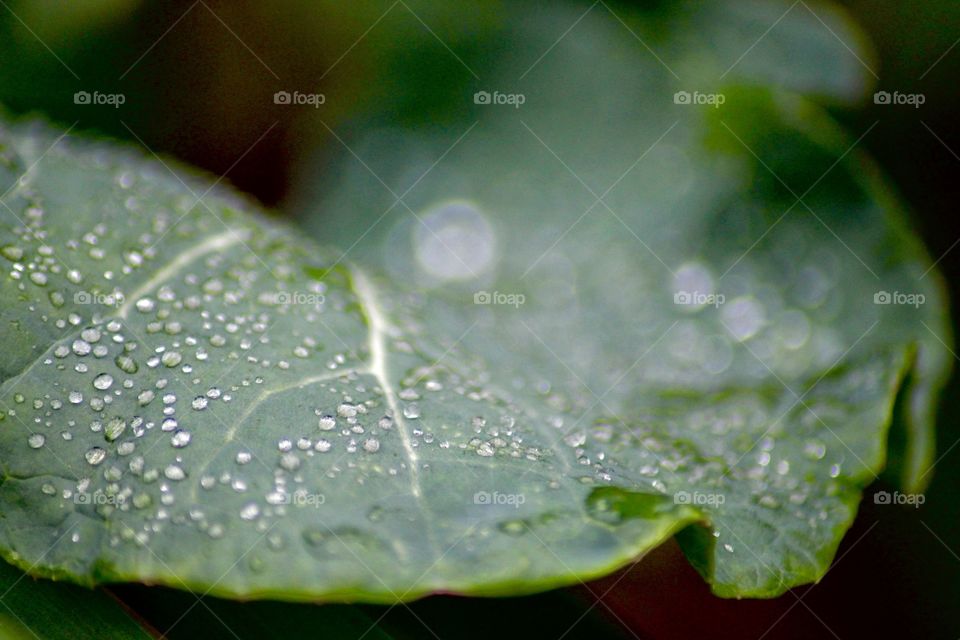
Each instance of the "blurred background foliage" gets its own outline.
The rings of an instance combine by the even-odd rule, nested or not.
[[[79,132],[123,139],[178,158],[226,179],[284,215],[297,215],[283,206],[305,188],[297,180],[344,153],[334,137],[364,126],[439,127],[463,120],[476,75],[483,76],[508,45],[498,35],[504,6],[493,1],[465,0],[455,3],[433,0],[322,2],[303,0],[246,1],[4,0],[0,3],[0,103],[16,114],[38,114]],[[557,594],[513,599],[495,604],[435,597],[407,609],[324,607],[300,605],[218,603],[214,606],[244,612],[254,629],[261,614],[287,618],[294,630],[339,620],[365,628],[376,618],[396,637],[418,637],[423,631],[416,617],[461,638],[464,619],[487,619],[486,633],[551,627],[584,616],[575,637],[607,634],[646,637],[759,636],[776,623],[767,638],[829,637],[823,622],[842,637],[958,637],[960,633],[960,500],[960,445],[960,387],[955,379],[947,391],[939,420],[938,455],[943,455],[921,510],[878,508],[868,496],[837,557],[842,559],[821,583],[769,601],[728,601],[714,598],[671,541],[628,572]],[[841,3],[870,39],[875,54],[867,60],[878,90],[925,94],[921,109],[883,109],[868,99],[873,89],[854,87],[855,105],[829,101],[833,115],[853,132],[876,126],[863,142],[910,206],[917,225],[948,280],[954,302],[960,298],[960,222],[956,213],[956,186],[960,181],[960,92],[955,81],[960,71],[960,4],[954,0],[845,0]],[[136,587],[117,587],[112,592],[157,629],[171,625],[191,596]],[[171,637],[226,634],[205,607],[195,607]],[[670,13],[671,0],[609,2],[617,14],[643,13],[652,22]],[[323,93],[327,101],[317,110],[273,104],[275,91]],[[92,109],[73,103],[75,91],[125,94],[122,107]],[[758,1],[775,15],[791,4]],[[568,25],[548,24],[543,27],[561,34]]]

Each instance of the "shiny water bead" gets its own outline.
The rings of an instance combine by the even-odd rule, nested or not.
[[[165,366],[170,368],[175,367],[180,364],[182,360],[182,356],[179,352],[173,351],[169,351],[164,353],[161,357],[161,361]]]
[[[24,255],[23,249],[19,247],[11,245],[8,245],[0,248],[0,255],[2,255],[10,261],[18,261],[22,259]]]
[[[73,341],[71,348],[74,354],[80,356],[85,356],[89,354],[92,350],[92,346],[86,341],[81,339],[78,339]]]
[[[108,421],[104,429],[104,436],[109,441],[113,441],[120,437],[127,427],[127,423],[122,417],[114,417]]]
[[[172,464],[167,466],[164,470],[164,476],[168,479],[176,481],[182,480],[186,477],[186,473],[181,467],[177,465]]]
[[[106,450],[100,447],[93,447],[85,453],[85,458],[88,463],[95,466],[103,462],[107,454]]]
[[[121,354],[116,357],[114,361],[117,367],[122,371],[129,374],[137,373],[138,369],[137,362],[131,357],[125,354]]]
[[[93,382],[94,387],[99,390],[106,390],[110,388],[113,384],[114,380],[112,376],[106,373],[102,373],[95,378]]]
[[[177,430],[174,434],[171,439],[171,443],[173,447],[177,448],[181,448],[185,447],[190,443],[191,439],[191,434],[187,431],[181,430]]]

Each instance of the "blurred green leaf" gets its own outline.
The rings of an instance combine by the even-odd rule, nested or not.
[[[36,638],[47,640],[99,640],[106,638],[121,640],[134,639],[145,640],[152,637],[112,599],[103,593],[90,591],[73,585],[58,584],[44,580],[37,580],[0,561],[0,636],[8,640],[26,640]]]
[[[0,130],[0,250],[10,269],[0,284],[2,463],[0,553],[33,573],[85,583],[138,580],[228,597],[396,603],[434,592],[495,595],[527,593],[610,573],[676,533],[688,556],[721,596],[771,596],[824,575],[863,489],[884,466],[886,432],[902,380],[910,375],[906,482],[916,485],[930,457],[931,410],[947,366],[947,350],[928,329],[947,336],[945,305],[926,256],[855,146],[797,91],[847,98],[862,91],[847,75],[860,62],[822,52],[821,17],[799,13],[783,20],[786,42],[770,32],[756,46],[756,55],[779,56],[781,72],[771,88],[768,67],[736,59],[745,33],[760,37],[760,21],[727,21],[687,3],[626,20],[601,3],[587,14],[563,8],[509,17],[498,40],[510,53],[462,97],[462,127],[376,132],[352,145],[312,228],[348,258],[267,221],[230,192],[115,146],[73,140],[25,123]],[[707,84],[699,60],[726,58],[737,72]],[[924,296],[923,305],[873,304],[881,291]],[[807,54],[823,60],[819,75],[800,73],[793,61]]]

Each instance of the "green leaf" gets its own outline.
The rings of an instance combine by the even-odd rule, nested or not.
[[[135,639],[145,640],[151,637],[139,624],[129,617],[119,605],[104,593],[89,591],[75,586],[35,580],[5,563],[0,563],[0,636],[8,640],[28,640],[38,638],[45,640],[99,640],[106,637],[119,640]]]
[[[466,361],[455,369],[431,367],[434,358],[394,331],[406,319],[386,316],[388,300],[362,272],[333,267],[335,260],[291,232],[244,212],[244,204],[223,194],[211,194],[195,206],[202,185],[185,186],[157,163],[112,149],[21,128],[2,132],[12,177],[31,167],[9,193],[0,243],[11,267],[2,284],[5,357],[0,442],[3,458],[0,534],[6,559],[35,573],[85,583],[134,579],[229,596],[388,601],[444,590],[491,594],[540,589],[611,570],[701,516],[660,496],[663,509],[611,531],[606,520],[585,519],[589,486],[565,471],[577,468],[573,451],[555,445],[553,429],[492,389],[483,372]],[[563,559],[538,541],[565,535],[572,522],[581,528],[587,554]],[[522,486],[524,505],[476,504],[475,493]],[[421,395],[422,419],[415,416],[414,394]],[[539,527],[536,536],[522,536],[527,526]],[[530,558],[517,564],[516,550]]]
[[[689,557],[722,596],[768,596],[822,576],[854,514],[861,490],[884,465],[886,429],[901,382],[910,372],[911,478],[919,478],[929,454],[930,410],[947,365],[944,348],[921,323],[946,336],[944,302],[922,250],[847,141],[809,104],[780,90],[724,86],[728,101],[719,109],[672,103],[681,85],[636,39],[662,40],[700,14],[673,13],[671,31],[654,19],[630,30],[599,7],[529,73],[529,100],[519,109],[485,104],[481,123],[408,194],[403,193],[463,132],[439,132],[440,144],[402,136],[383,154],[364,146],[359,154],[404,200],[346,256],[320,247],[204,179],[173,175],[164,164],[116,147],[67,139],[28,124],[2,130],[0,253],[9,264],[0,285],[0,411],[0,553],[33,573],[80,582],[141,581],[230,597],[395,602],[439,591],[481,595],[526,593],[606,574],[677,533]],[[347,249],[380,211],[367,169],[359,164],[327,204],[321,240]],[[919,308],[872,304],[879,288],[926,295]],[[533,62],[563,31],[547,28],[518,38]],[[726,296],[719,306],[674,304],[674,295],[687,290]],[[481,290],[504,293],[489,304],[473,304]],[[588,78],[567,77],[587,57]],[[553,18],[564,29],[578,16],[560,13]],[[601,203],[594,200],[635,163]]]
[[[587,447],[582,458],[596,464],[601,451],[640,486],[721,495],[727,502],[704,510],[712,527],[685,530],[680,540],[719,595],[770,595],[823,575],[856,509],[861,489],[884,468],[887,429],[898,388],[905,433],[891,461],[903,487],[918,492],[930,478],[935,397],[949,370],[950,331],[941,283],[896,201],[859,147],[869,130],[846,136],[803,92],[849,101],[865,92],[870,53],[845,49],[860,37],[828,7],[681,3],[637,21],[605,10],[532,17],[520,10],[506,21],[504,55],[493,59],[472,90],[523,94],[522,105],[475,105],[464,95],[459,125],[405,130],[383,125],[386,112],[340,133],[344,149],[338,162],[323,156],[323,173],[307,170],[294,205],[319,239],[348,249],[344,259],[374,265],[422,293],[412,314],[429,327],[454,324],[460,352],[482,354],[492,371],[534,372],[565,437],[638,435],[632,442]],[[675,104],[677,91],[723,95],[720,106]],[[673,305],[674,293],[722,295],[725,304]],[[913,295],[923,305],[875,305],[874,295],[883,292]],[[524,299],[523,306],[467,304],[477,291],[502,293],[503,303]],[[561,41],[543,22],[576,26]],[[431,61],[419,58],[416,75],[428,74]],[[630,485],[613,472],[614,484]]]

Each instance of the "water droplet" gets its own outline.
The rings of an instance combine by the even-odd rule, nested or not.
[[[179,352],[173,351],[169,351],[164,353],[161,357],[161,362],[166,366],[171,368],[176,366],[180,364],[182,360],[182,356]]]
[[[176,448],[182,448],[187,446],[191,440],[191,435],[189,431],[179,430],[174,433],[171,439],[172,446]]]
[[[809,458],[815,460],[822,459],[825,455],[826,451],[826,447],[821,441],[808,441],[804,447],[804,454]]]
[[[293,453],[285,453],[280,460],[280,466],[289,471],[294,471],[299,468],[301,463],[299,457]]]
[[[357,407],[348,403],[341,403],[337,408],[337,413],[339,417],[346,418],[351,418],[357,416]]]
[[[127,424],[123,418],[119,417],[113,417],[107,424],[104,430],[104,435],[107,440],[112,442],[118,438],[125,431]]]
[[[333,430],[336,426],[336,421],[334,417],[329,415],[325,415],[319,418],[319,429],[326,431]]]
[[[197,396],[192,400],[191,405],[194,410],[204,410],[208,405],[208,399],[204,396]]]
[[[166,478],[176,481],[183,480],[186,476],[185,472],[181,467],[177,465],[172,464],[167,466],[164,470],[164,474]]]
[[[412,403],[407,405],[403,409],[403,414],[405,418],[410,419],[418,419],[421,415],[419,407],[416,403]]]
[[[95,466],[103,462],[107,454],[106,450],[100,447],[93,447],[85,453],[85,458],[88,463]]]
[[[370,453],[374,453],[380,450],[380,441],[374,438],[369,438],[363,441],[363,446],[364,450]]]
[[[138,366],[135,360],[127,354],[121,354],[116,357],[114,362],[118,368],[126,373],[132,374],[137,372]]]
[[[315,450],[322,453],[328,452],[332,446],[331,442],[325,439],[320,439],[315,443],[314,448]]]
[[[45,437],[43,434],[35,433],[30,435],[28,439],[28,443],[31,448],[38,449],[44,445],[45,441]]]
[[[101,373],[94,379],[93,384],[94,387],[99,390],[105,390],[109,389],[112,385],[114,380],[112,376],[106,373]]]
[[[498,524],[498,529],[507,535],[516,536],[522,535],[527,530],[527,526],[525,522],[521,520],[510,520]]]
[[[86,341],[81,339],[76,339],[72,344],[71,348],[74,354],[81,356],[85,356],[89,354],[92,350],[92,346]]]
[[[583,432],[575,432],[568,435],[564,437],[564,440],[567,445],[571,447],[580,447],[585,444],[586,440],[586,434]]]
[[[8,245],[0,248],[0,253],[9,260],[15,262],[20,260],[23,258],[24,252],[22,248],[12,245]]]
[[[259,507],[256,503],[250,502],[252,503],[248,503],[242,507],[240,513],[240,517],[244,520],[250,521],[256,519],[259,515],[260,511]]]
[[[776,498],[771,495],[764,495],[759,498],[758,503],[762,506],[769,508],[775,508],[779,507],[779,503]]]

